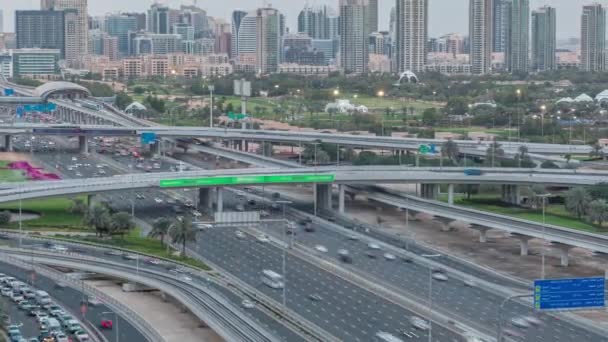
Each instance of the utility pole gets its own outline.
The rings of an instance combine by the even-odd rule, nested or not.
[[[210,92],[210,120],[209,127],[212,128],[213,128],[213,93],[215,88],[214,85],[209,85],[208,88]]]

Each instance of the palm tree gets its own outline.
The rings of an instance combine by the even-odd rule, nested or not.
[[[135,225],[132,219],[131,215],[125,212],[120,212],[113,214],[110,218],[110,223],[111,229],[113,233],[117,233],[124,236],[125,232],[129,231],[135,227]]]
[[[109,226],[110,226],[109,222],[110,220],[109,213],[106,207],[100,204],[96,204],[88,210],[85,214],[84,219],[84,223],[89,226],[94,228],[97,234],[101,237],[104,231],[108,230]]]
[[[446,157],[453,161],[458,157],[459,153],[459,149],[457,144],[451,139],[450,139],[443,143],[441,150],[441,155]]]
[[[148,235],[150,236],[148,237],[155,238],[160,237],[161,246],[164,246],[164,241],[165,237],[168,233],[173,221],[168,218],[164,217],[157,219],[153,224],[153,228]]]
[[[69,212],[75,214],[82,214],[86,213],[87,209],[87,206],[81,198],[74,198],[72,202],[69,209]]]
[[[589,203],[588,212],[588,220],[593,223],[597,222],[600,228],[604,222],[608,220],[608,205],[605,200],[601,199],[592,201],[593,202]]]
[[[178,243],[182,245],[182,257],[186,257],[186,243],[190,241],[196,241],[196,232],[193,225],[192,221],[188,218],[182,218],[181,220],[177,220],[173,222],[171,229],[171,237],[173,243]]]
[[[592,151],[590,151],[590,157],[595,158],[604,158],[604,156],[603,147],[598,143],[597,143],[592,146]]]
[[[500,159],[505,156],[504,155],[504,151],[501,146],[497,141],[494,141],[487,150],[486,155],[486,164],[490,163],[491,166],[494,167],[496,158]]]
[[[579,219],[583,217],[587,211],[589,203],[591,202],[591,197],[585,188],[581,187],[576,187],[566,192],[565,197],[565,206],[568,211],[576,215]]]

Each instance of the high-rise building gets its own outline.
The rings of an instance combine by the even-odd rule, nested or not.
[[[555,8],[548,6],[544,6],[532,12],[532,70],[537,71],[554,70],[556,67],[556,12]]]
[[[127,55],[129,50],[128,43],[128,35],[129,31],[137,31],[137,17],[133,16],[118,14],[113,14],[107,16],[105,20],[105,31],[111,36],[118,38],[118,44],[119,54],[122,56]]]
[[[65,21],[65,32],[64,36],[65,42],[65,59],[71,64],[77,63],[88,51],[88,21],[87,0],[41,0],[41,6],[43,10],[70,11],[70,13],[66,13],[64,17]]]
[[[584,6],[583,8],[581,24],[581,68],[585,71],[602,71],[606,69],[605,54],[606,26],[606,11],[600,3]]]
[[[509,0],[494,0],[493,7],[493,22],[492,26],[493,42],[493,52],[505,52],[505,46],[507,38],[507,30],[508,22],[506,10],[506,5]]]
[[[104,55],[104,40],[107,36],[106,33],[98,29],[89,30],[88,39],[88,54],[93,55]]]
[[[339,6],[340,18],[340,67],[347,73],[367,73],[369,56],[368,49],[368,39],[369,33],[368,24],[369,20],[368,16],[369,0],[340,0]]]
[[[526,73],[529,71],[529,42],[530,36],[529,27],[530,15],[529,0],[512,0],[506,4],[505,10],[507,11],[506,17],[508,18],[507,29],[507,38],[505,48],[505,65],[507,70],[511,72]]]
[[[378,0],[368,0],[369,3],[368,8],[368,28],[369,32],[377,32],[378,30]]]
[[[239,36],[241,24],[242,20],[247,16],[247,12],[240,10],[235,10],[232,14],[231,30],[232,38],[231,47],[231,51],[230,55],[233,59],[238,55],[239,47]]]
[[[278,71],[281,55],[281,41],[283,20],[279,11],[273,8],[261,8],[256,11],[257,46],[256,53],[257,69],[259,73],[264,74]]]
[[[185,5],[181,5],[180,10],[178,23],[182,23],[187,24],[193,27],[194,33],[194,38],[198,39],[206,35],[211,29],[208,16],[206,11],[196,6],[191,5],[189,6]]]
[[[14,77],[26,77],[44,79],[54,79],[59,77],[60,71],[59,65],[60,51],[56,49],[18,49],[12,50],[13,64],[13,71]]]
[[[0,32],[4,32],[4,21],[3,10],[0,9]]]
[[[147,20],[147,31],[154,33],[161,34],[169,34],[171,29],[170,24],[170,12],[169,8],[163,5],[156,3],[154,3],[148,11]]]
[[[131,12],[127,13],[123,13],[123,15],[125,15],[129,17],[135,18],[136,22],[136,27],[135,31],[145,30],[147,25],[146,18],[146,14],[144,13]]]
[[[106,57],[108,57],[110,61],[115,61],[119,59],[119,39],[118,37],[110,36],[106,36],[103,40],[103,52]]]
[[[426,47],[428,36],[428,0],[397,0],[396,4],[396,29],[397,67],[399,72],[409,71],[416,72],[422,72],[426,63],[427,51]]]
[[[306,6],[298,15],[298,33],[304,33],[313,39],[329,39],[329,20],[327,6],[315,7]]]
[[[184,23],[178,23],[173,25],[173,30],[171,31],[175,34],[179,34],[180,35],[182,40],[187,41],[194,41],[194,36],[195,36],[194,32],[194,27],[188,24]]]
[[[17,37],[17,49],[23,49],[28,48],[55,49],[60,51],[63,58],[65,45],[64,38],[64,11],[39,10],[28,10],[26,11],[15,11],[15,30]]]
[[[371,54],[384,55],[388,54],[388,50],[389,36],[388,32],[385,31],[381,32],[374,32],[369,35],[369,53]]]
[[[134,55],[152,54],[159,55],[163,55],[182,51],[181,36],[176,34],[157,34],[147,32],[143,33],[138,33],[131,37],[129,37],[132,45],[131,50]]]
[[[474,74],[485,74],[491,71],[493,40],[493,36],[492,32],[493,28],[493,0],[470,0],[469,7],[469,26],[470,54],[471,72]]]
[[[235,56],[240,56],[244,54],[253,55],[255,56],[257,47],[257,17],[256,12],[251,12],[241,19],[239,26],[238,35],[238,47],[237,52]]]
[[[332,14],[328,16],[328,39],[337,40],[339,40],[340,34],[340,26],[339,24],[340,20],[339,16],[335,14]]]

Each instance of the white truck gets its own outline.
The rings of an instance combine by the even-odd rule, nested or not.
[[[51,303],[51,299],[49,295],[46,291],[38,290],[39,291],[35,291],[35,295],[36,301],[40,306],[46,305]]]

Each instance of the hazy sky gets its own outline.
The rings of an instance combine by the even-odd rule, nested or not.
[[[430,0],[430,36],[437,36],[450,32],[466,33],[468,29],[468,6],[469,0]],[[209,15],[228,19],[231,11],[235,8],[253,9],[264,4],[271,4],[286,14],[289,28],[295,29],[297,14],[307,1],[301,0],[219,0],[198,0],[199,7],[207,9]],[[608,0],[530,0],[532,9],[547,4],[556,6],[558,14],[558,38],[575,37],[579,35],[581,6],[596,1],[608,5]],[[123,11],[144,11],[154,0],[89,0],[89,14],[94,15],[100,15],[108,12]],[[0,0],[0,9],[4,9],[4,27],[6,31],[14,31],[14,10],[19,9],[38,9],[40,0]],[[395,4],[395,0],[379,0],[380,4],[379,14],[381,29],[387,29],[390,9]],[[193,0],[161,0],[159,1],[176,7],[182,4],[191,4]],[[308,0],[309,4],[327,4],[337,8],[338,0]]]

